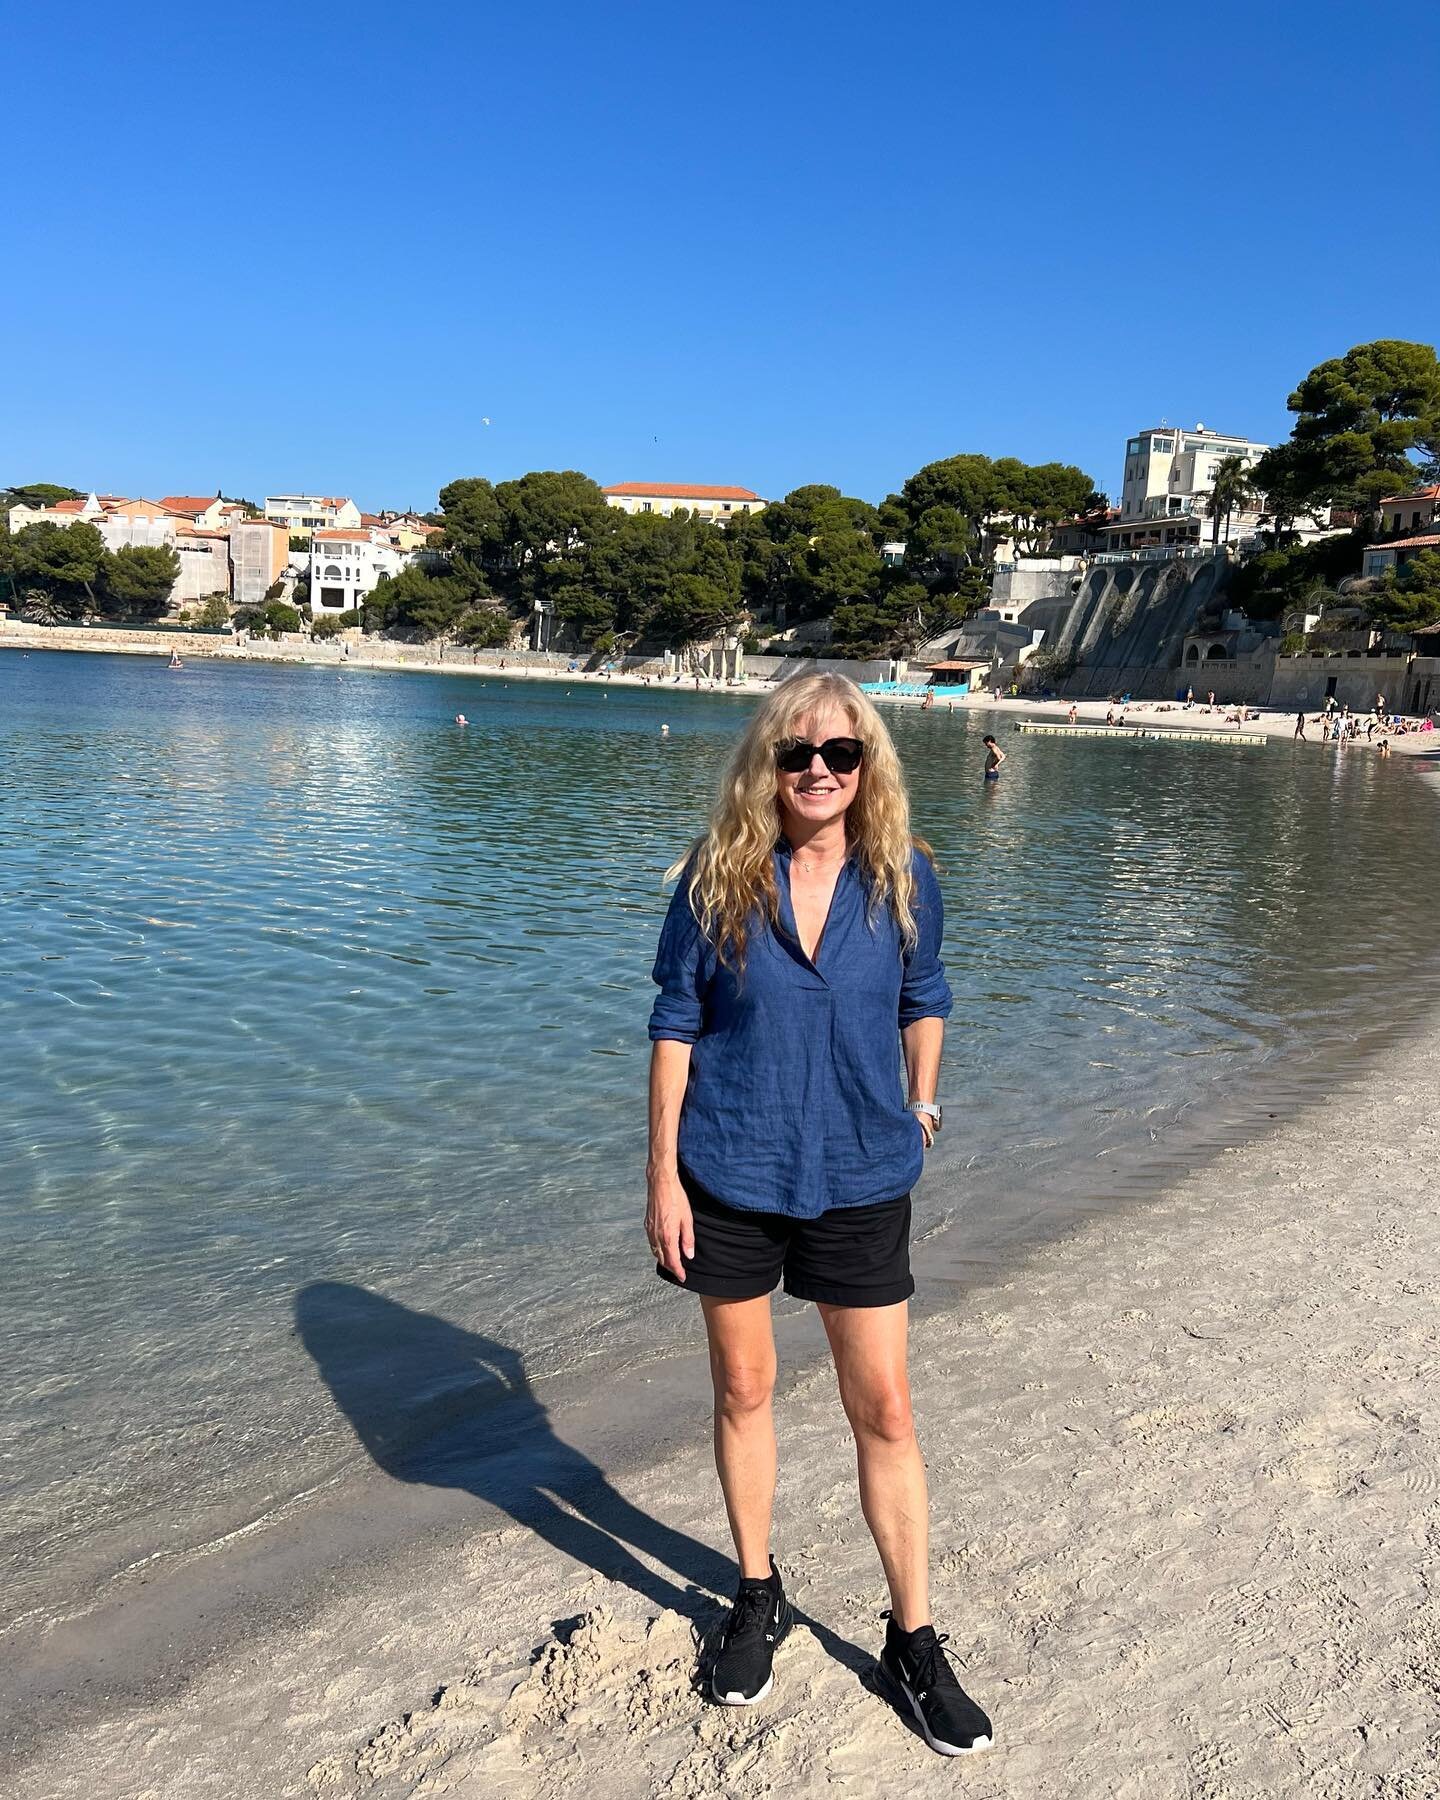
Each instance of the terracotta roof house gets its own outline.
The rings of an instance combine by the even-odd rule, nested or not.
[[[767,502],[756,493],[746,487],[662,482],[622,482],[602,489],[608,504],[630,513],[657,513],[667,517],[681,508],[700,518],[723,524],[738,513],[751,513],[763,510]]]
[[[1379,502],[1380,527],[1382,534],[1421,531],[1440,520],[1440,484],[1430,484],[1404,494],[1386,497]]]
[[[196,525],[206,528],[218,527],[223,521],[225,504],[218,495],[205,497],[181,495],[162,496],[160,503],[167,511],[179,517],[184,517]]]

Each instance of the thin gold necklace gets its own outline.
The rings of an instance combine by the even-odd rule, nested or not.
[[[826,862],[814,861],[807,863],[802,862],[796,857],[795,862],[801,873],[806,875],[827,869],[832,865]],[[848,853],[848,845],[845,851],[840,857],[835,859],[833,866],[837,868],[842,865]]]

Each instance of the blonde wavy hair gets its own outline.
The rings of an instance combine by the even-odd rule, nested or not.
[[[758,906],[774,927],[779,923],[779,896],[772,855],[782,834],[775,751],[782,743],[802,737],[800,724],[829,706],[844,711],[864,748],[857,793],[845,816],[847,835],[867,880],[871,918],[888,905],[908,948],[915,944],[913,849],[933,858],[930,847],[911,833],[908,795],[898,754],[880,712],[853,681],[843,675],[818,673],[786,679],[757,709],[729,759],[704,833],[666,873],[667,881],[689,872],[688,893],[696,920],[723,960],[743,970],[751,920]]]

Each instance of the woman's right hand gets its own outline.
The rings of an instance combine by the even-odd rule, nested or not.
[[[647,1206],[645,1222],[646,1235],[657,1262],[682,1284],[686,1278],[682,1256],[693,1257],[695,1245],[692,1208],[677,1171],[651,1171],[647,1173]]]

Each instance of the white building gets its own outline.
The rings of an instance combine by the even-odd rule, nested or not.
[[[316,530],[310,552],[309,575],[310,612],[315,617],[355,610],[366,595],[373,591],[382,575],[396,576],[412,558],[391,545],[383,529],[358,526]]]
[[[681,508],[702,519],[722,524],[738,513],[751,513],[763,510],[767,502],[747,488],[676,483],[651,483],[637,482],[616,484],[603,489],[607,504],[631,514],[652,513],[669,516]]]
[[[61,500],[50,506],[33,507],[22,504],[12,507],[9,512],[9,525],[12,534],[16,534],[30,524],[46,522],[67,526],[78,521],[94,523],[104,516],[107,509],[96,494],[92,493],[81,499]]]
[[[1206,509],[1220,462],[1235,456],[1248,471],[1270,447],[1253,440],[1217,433],[1200,424],[1188,430],[1163,425],[1149,429],[1128,440],[1118,516],[1099,530],[1106,549],[1123,551],[1161,547],[1174,549],[1213,542],[1216,528]],[[1263,496],[1258,496],[1246,507],[1219,521],[1219,542],[1228,543],[1254,534],[1264,508]]]
[[[268,496],[265,501],[264,512],[267,519],[285,526],[289,532],[299,534],[321,529],[344,527],[358,527],[362,524],[361,512],[351,499],[342,497],[303,495]]]
[[[126,547],[157,547],[174,544],[177,531],[183,522],[172,515],[155,516],[144,513],[125,513],[113,512],[93,521],[109,551],[114,552]]]

